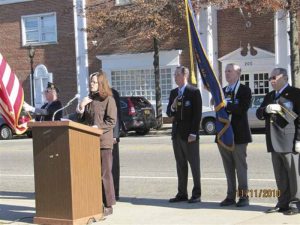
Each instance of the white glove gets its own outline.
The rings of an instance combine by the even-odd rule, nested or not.
[[[266,110],[265,108],[266,113],[271,114],[271,113],[276,114],[282,111],[282,109],[280,105],[278,104],[269,104],[266,108]]]
[[[35,112],[35,108],[24,101],[23,105],[23,109],[27,112],[33,112],[34,113]]]
[[[295,146],[295,151],[299,153],[300,153],[300,141],[296,141]]]

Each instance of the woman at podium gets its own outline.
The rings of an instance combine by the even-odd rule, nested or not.
[[[103,134],[100,138],[101,162],[102,183],[103,191],[104,211],[104,215],[109,215],[113,213],[112,205],[116,204],[114,187],[112,173],[112,160],[113,138],[113,129],[116,123],[117,111],[116,105],[109,83],[105,74],[103,71],[92,73],[89,78],[90,82],[90,94],[81,101],[78,106],[76,110],[81,116],[81,121],[85,124],[91,126],[97,127],[103,130]]]

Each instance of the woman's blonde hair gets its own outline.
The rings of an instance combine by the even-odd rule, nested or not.
[[[113,95],[106,75],[101,69],[99,72],[92,73],[90,76],[90,79],[91,81],[94,76],[97,76],[99,92],[100,98],[104,99],[109,96],[111,96]]]

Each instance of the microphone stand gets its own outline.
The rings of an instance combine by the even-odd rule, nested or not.
[[[74,98],[69,101],[65,106],[55,111],[52,117],[52,121],[54,121],[55,115],[60,111],[66,108],[71,105],[71,104],[74,100],[79,98],[80,97],[79,94],[76,94]]]
[[[60,111],[61,111],[71,105],[69,102],[68,104],[61,108],[55,111],[52,117],[52,121],[54,121],[55,115]]]

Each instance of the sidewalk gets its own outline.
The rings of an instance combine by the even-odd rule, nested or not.
[[[222,225],[227,224],[241,224],[245,225],[250,224],[300,224],[300,215],[286,216],[280,213],[266,214],[263,212],[274,205],[253,203],[248,207],[241,208],[231,207],[219,207],[218,202],[205,201],[201,203],[189,204],[185,202],[169,204],[167,199],[128,198],[124,197],[114,207],[114,213],[103,220],[91,224],[99,225],[118,224],[128,224],[132,225],[151,224],[161,225],[166,224],[184,224],[188,225],[195,224],[218,224]],[[32,224],[34,214],[35,212],[35,203],[31,196],[13,197],[12,196],[7,198],[1,198],[0,203],[1,207],[0,214],[0,224],[9,223],[23,217],[32,217],[23,220],[20,222],[10,223],[13,224]]]
[[[114,207],[114,214],[108,217],[103,221],[96,223],[97,224],[136,224],[134,225],[143,224],[187,224],[221,224],[219,225],[229,224],[300,224],[300,215],[292,216],[286,216],[282,214],[265,214],[264,211],[273,206],[265,204],[261,205],[253,203],[251,206],[243,208],[230,207],[220,208],[218,202],[205,202],[193,204],[189,204],[185,202],[179,203],[168,203],[167,199],[124,199]]]

